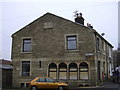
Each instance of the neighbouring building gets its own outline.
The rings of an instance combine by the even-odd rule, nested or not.
[[[118,68],[120,73],[120,25],[118,25],[118,44],[118,48],[115,50],[113,50],[113,60],[114,64],[113,62],[114,67],[113,71],[116,71]],[[120,0],[118,3],[118,24],[120,23]]]
[[[59,81],[63,81],[68,83],[70,85],[96,85],[103,81],[105,79],[109,78],[111,70],[110,69],[112,66],[112,50],[113,46],[106,40],[95,30],[93,28],[89,23],[88,26],[84,26],[84,19],[81,14],[76,16],[75,21],[75,22],[66,19],[56,15],[49,13],[47,13],[42,16],[36,20],[29,24],[12,35],[12,49],[13,71],[13,87],[19,88],[22,87],[27,87],[27,82],[38,76],[48,76],[53,78]]]
[[[0,59],[0,66],[1,74],[0,74],[2,78],[1,77],[0,83],[2,84],[0,84],[2,88],[3,89],[8,88],[12,88],[12,69],[13,71],[12,61],[8,60]]]
[[[114,63],[113,62],[114,67],[114,71],[119,67],[120,69],[120,43],[118,43],[118,49],[113,51],[113,61]]]

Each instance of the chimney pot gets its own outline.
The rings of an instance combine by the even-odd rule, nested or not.
[[[80,13],[80,17],[82,17],[82,13]]]
[[[76,15],[75,22],[79,23],[83,25],[84,25],[84,18],[82,17],[82,13],[78,13],[80,14],[76,13]]]
[[[93,28],[93,26],[91,24],[87,23],[87,27]]]

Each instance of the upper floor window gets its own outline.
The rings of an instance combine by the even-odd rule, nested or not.
[[[76,50],[77,48],[77,42],[76,35],[72,35],[74,36],[67,36],[67,50]]]
[[[109,57],[112,57],[112,51],[109,47]]]
[[[96,47],[99,52],[100,50],[100,41],[98,37],[96,40]]]
[[[23,52],[31,52],[32,48],[31,43],[31,39],[23,39]]]
[[[103,40],[102,43],[101,47],[105,52],[105,44]]]

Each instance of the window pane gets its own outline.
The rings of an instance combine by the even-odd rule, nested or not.
[[[88,79],[88,72],[80,72],[80,79]]]
[[[68,49],[72,50],[77,49],[76,38],[76,36],[68,36],[67,39],[67,49]]]
[[[38,78],[40,79],[36,80],[36,82],[45,82],[45,78]]]
[[[59,79],[67,79],[67,75],[66,77],[67,73],[67,65],[65,63],[61,63],[59,66]]]
[[[68,41],[68,49],[76,49],[76,41]]]
[[[76,36],[68,36],[67,40],[68,38],[68,41],[72,41],[76,40]]]
[[[24,88],[25,87],[24,83],[21,83],[21,88]]]
[[[84,62],[83,61],[80,65],[80,69],[79,67],[80,71],[80,79],[88,79],[88,64]]]
[[[77,68],[70,68],[70,71],[77,71]]]
[[[67,79],[67,75],[66,77],[67,73],[65,72],[59,72],[59,79]]]
[[[54,69],[51,68],[50,71],[55,72],[57,72],[57,69],[56,68]]]
[[[56,81],[50,78],[46,78],[46,82],[54,82]]]
[[[86,68],[81,68],[80,71],[84,71],[82,72],[87,71],[89,70]]]
[[[49,72],[49,77],[52,77],[53,79],[57,79],[56,75],[57,77],[57,72]]]
[[[23,52],[30,52],[32,48],[31,45],[31,39],[24,39],[23,42]]]
[[[96,43],[98,44],[96,46],[97,50],[100,50],[100,41],[98,37]]]
[[[49,77],[52,77],[53,79],[57,79],[57,65],[55,63],[51,63],[49,66]]]
[[[80,79],[88,79],[88,64],[84,62],[80,64]]]
[[[75,63],[71,63],[69,66],[69,78],[72,79],[77,79],[77,71],[78,73],[77,64]]]
[[[67,69],[65,68],[60,68],[59,71],[63,72],[67,72]]]
[[[70,79],[77,79],[77,72],[70,72]]]
[[[52,63],[49,65],[49,69],[56,69],[57,67],[58,66],[54,63]]]
[[[39,66],[41,69],[41,61],[39,61]]]
[[[22,64],[22,75],[25,76],[29,76],[30,72],[30,61],[23,61]]]

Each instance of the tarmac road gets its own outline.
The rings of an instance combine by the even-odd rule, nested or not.
[[[67,90],[120,90],[120,84],[112,82],[113,81],[105,81],[105,82],[98,86],[92,87],[80,87],[76,88],[78,87],[74,88],[70,88]],[[4,90],[31,90],[27,88],[23,89],[1,89]],[[54,90],[52,89],[46,89],[49,90]],[[39,90],[41,90],[40,88]]]

